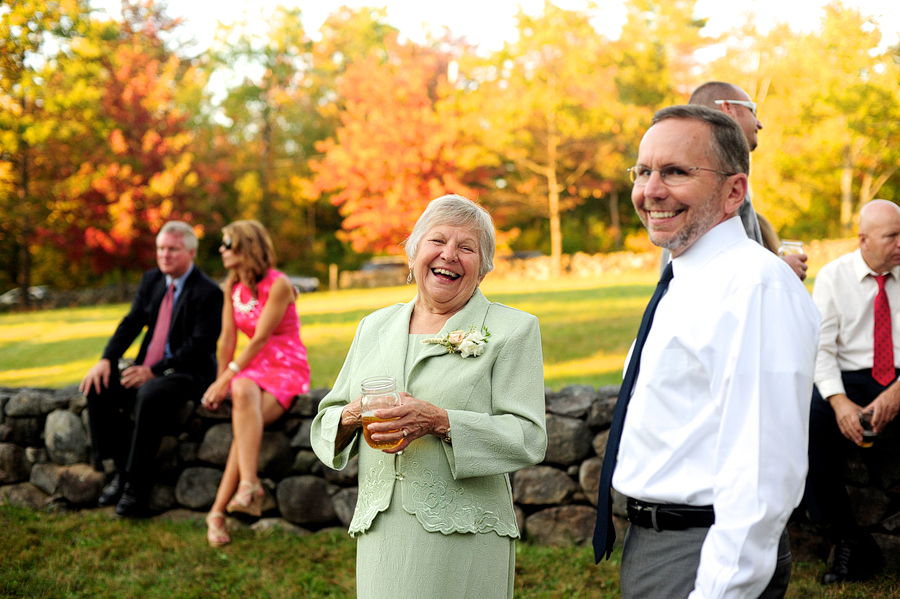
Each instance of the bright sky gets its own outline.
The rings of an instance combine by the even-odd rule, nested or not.
[[[182,16],[202,48],[210,43],[217,20],[233,22],[247,16],[258,19],[261,12],[278,5],[301,7],[306,32],[315,38],[319,28],[328,14],[343,5],[353,7],[368,6],[387,7],[388,21],[404,35],[421,42],[427,29],[439,32],[445,25],[456,35],[465,37],[489,50],[499,49],[504,41],[515,37],[514,17],[520,4],[528,14],[539,14],[545,0],[456,0],[452,3],[427,0],[203,0],[175,1],[169,0],[169,13],[174,16]],[[696,15],[709,18],[707,29],[711,36],[741,23],[743,14],[755,12],[760,28],[764,31],[777,21],[788,21],[797,32],[816,29],[822,16],[822,8],[829,0],[737,0],[729,3],[718,0],[697,0]],[[882,29],[884,43],[896,43],[900,37],[900,3],[896,0],[843,0],[844,6],[857,8],[865,15],[872,16]],[[605,34],[615,37],[626,16],[622,0],[597,0],[597,4],[602,7],[596,27]],[[119,14],[120,0],[91,0],[92,5]],[[585,0],[556,0],[556,4],[568,9],[579,9],[585,6]]]

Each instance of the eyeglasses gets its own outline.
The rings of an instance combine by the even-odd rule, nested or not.
[[[229,238],[225,239],[224,238],[220,246],[226,250],[231,250],[233,245],[233,240]]]
[[[750,101],[728,100],[715,100],[714,102],[717,106],[725,103],[743,106],[749,109],[754,117],[758,116],[757,115],[757,103]]]
[[[637,186],[644,186],[648,183],[653,172],[659,172],[662,182],[669,187],[673,187],[685,184],[691,179],[691,172],[701,170],[713,172],[727,176],[731,176],[735,174],[705,167],[687,167],[675,165],[666,166],[660,169],[651,169],[645,166],[638,165],[627,169],[632,183]]]

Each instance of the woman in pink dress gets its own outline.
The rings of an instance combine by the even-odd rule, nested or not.
[[[234,437],[214,503],[206,519],[210,545],[219,546],[230,542],[226,527],[225,512],[239,512],[260,517],[264,492],[257,473],[263,428],[281,417],[290,407],[296,395],[308,392],[310,379],[306,350],[299,336],[300,325],[295,305],[296,293],[287,277],[274,269],[275,255],[272,242],[264,227],[256,220],[235,221],[223,229],[223,240],[219,249],[224,265],[229,271],[224,287],[225,299],[219,349],[218,377],[203,395],[203,405],[215,411],[230,391],[233,405],[232,424]],[[235,353],[238,329],[251,339],[236,358]]]

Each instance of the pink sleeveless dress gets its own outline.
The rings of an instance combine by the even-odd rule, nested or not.
[[[274,396],[285,409],[289,409],[296,395],[309,392],[310,378],[306,349],[300,338],[300,324],[295,304],[289,304],[283,317],[266,344],[249,365],[232,379],[245,378],[253,380],[260,388]],[[238,329],[249,337],[253,336],[263,308],[267,300],[272,285],[276,278],[286,275],[271,268],[266,276],[258,283],[256,299],[246,286],[239,282],[232,289],[232,299],[235,322]]]

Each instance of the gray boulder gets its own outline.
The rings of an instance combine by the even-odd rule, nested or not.
[[[312,449],[311,440],[311,431],[312,419],[304,419],[301,423],[296,433],[293,437],[290,444],[292,448],[308,449]]]
[[[583,386],[570,386],[565,388],[559,393],[548,399],[547,406],[547,411],[554,414],[576,418],[583,418],[591,407],[597,397],[593,387],[581,385]]]
[[[273,432],[266,431],[263,435],[259,458],[258,471],[279,479],[291,471],[293,464],[293,458],[290,441],[283,433],[275,431]]]
[[[592,453],[591,441],[592,437],[590,430],[583,420],[548,413],[546,420],[548,444],[544,462],[550,464],[569,465],[576,464]]]
[[[202,461],[217,465],[225,466],[233,438],[231,422],[214,425],[208,429],[205,435],[198,451],[198,459]]]
[[[609,432],[609,428],[598,433],[594,437],[592,441],[592,447],[597,457],[598,457],[602,460],[605,456],[606,448],[608,442]]]
[[[12,417],[21,418],[42,416],[44,413],[41,408],[43,400],[49,395],[52,396],[53,391],[49,391],[27,388],[23,388],[11,396],[5,408],[6,415]]]
[[[891,503],[890,497],[881,490],[873,487],[850,487],[848,489],[851,502],[856,518],[857,523],[862,527],[869,527],[879,523],[886,514],[887,510]]]
[[[292,415],[302,417],[314,417],[318,410],[318,404],[321,398],[317,398],[308,392],[307,394],[301,394],[297,396],[289,412]]]
[[[26,451],[17,445],[10,443],[0,443],[0,485],[5,485],[27,481],[29,478],[30,466],[27,460]]]
[[[60,465],[52,463],[35,464],[31,471],[30,480],[31,484],[48,494],[60,496],[70,503],[80,506],[94,505],[101,494],[104,483],[104,475],[85,464]]]
[[[534,543],[542,545],[559,546],[584,545],[592,538],[596,517],[596,509],[587,506],[574,505],[547,508],[528,517],[525,525],[529,540]]]
[[[344,488],[340,490],[332,496],[332,502],[336,513],[343,526],[348,528],[353,518],[358,497],[358,487]]]
[[[314,452],[310,450],[299,450],[295,456],[292,467],[292,471],[297,474],[310,474],[315,472],[316,468],[320,463]]]
[[[59,473],[57,492],[69,502],[78,506],[95,506],[104,486],[104,475],[83,463],[61,466]]]
[[[595,506],[597,505],[599,488],[599,483],[602,467],[603,459],[598,457],[594,457],[583,461],[579,469],[578,477],[581,488],[590,503]]]
[[[10,505],[28,508],[34,510],[42,509],[47,506],[50,500],[50,496],[40,489],[30,483],[26,482],[24,483],[15,484],[0,487],[0,505]]]
[[[0,428],[4,429],[2,436],[0,436],[0,440],[18,445],[23,447],[36,446],[43,446],[42,435],[44,417],[15,417],[9,416]]]
[[[299,537],[311,535],[310,531],[287,521],[282,518],[273,518],[262,518],[250,526],[250,529],[255,532],[265,534],[274,531],[281,531]]]
[[[608,428],[611,424],[617,399],[617,396],[609,397],[605,397],[598,395],[597,399],[594,401],[589,410],[586,419],[586,423],[594,430]]]
[[[358,456],[353,456],[348,462],[344,469],[339,471],[323,466],[322,470],[327,481],[340,486],[354,486],[358,484],[359,469],[358,464]]]
[[[66,409],[57,409],[48,415],[45,423],[44,434],[46,449],[51,460],[59,464],[73,464],[87,461],[88,455],[88,435],[79,417]]]
[[[208,510],[213,504],[219,484],[222,478],[222,472],[218,469],[206,467],[192,467],[184,470],[178,479],[175,489],[175,497],[180,505],[197,510]]]
[[[513,489],[513,497],[515,502],[525,505],[547,505],[568,503],[579,489],[578,485],[564,471],[548,466],[534,466],[516,472],[514,476]]]
[[[327,491],[327,484],[324,479],[307,475],[284,478],[277,487],[277,500],[278,506],[284,518],[289,521],[302,526],[319,527],[336,522],[337,517],[332,500]]]

